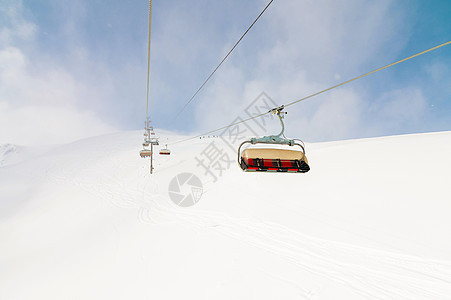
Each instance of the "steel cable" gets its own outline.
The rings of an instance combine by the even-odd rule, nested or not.
[[[395,62],[385,66],[351,79],[346,81],[315,93],[295,101],[289,103],[283,106],[285,107],[290,106],[297,103],[310,98],[344,85],[356,80],[377,72],[388,68],[411,59],[419,56],[429,52],[445,46],[451,44],[451,41],[449,41],[434,47],[428,49]],[[181,140],[175,142],[172,144],[176,144],[191,140],[202,136],[240,124],[263,116],[272,112],[272,110],[269,111],[246,119],[245,119],[217,129],[209,131],[205,133]]]
[[[171,121],[173,122],[177,119],[184,110],[192,101],[200,91],[206,84],[214,74],[220,67],[238,45],[245,36],[259,19],[271,4],[274,0],[271,0],[266,6],[263,10],[248,28],[240,38],[222,60],[219,64],[207,78],[202,84],[188,101],[177,114],[173,120]]]

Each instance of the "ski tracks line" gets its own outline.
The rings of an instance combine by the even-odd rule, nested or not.
[[[433,260],[361,247],[343,243],[319,239],[300,233],[279,224],[264,222],[248,219],[238,219],[219,213],[185,209],[162,205],[160,201],[152,201],[148,207],[150,213],[165,214],[170,214],[172,218],[203,228],[207,227],[238,240],[287,259],[303,269],[313,274],[324,277],[349,287],[366,298],[371,299],[451,299],[451,263]]]

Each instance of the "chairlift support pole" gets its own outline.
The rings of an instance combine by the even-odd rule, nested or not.
[[[141,155],[141,157],[149,157],[150,155],[150,174],[153,174],[153,168],[154,170],[153,163],[153,151],[154,153],[153,146],[155,145],[159,145],[158,137],[153,137],[155,134],[153,130],[153,128],[150,124],[150,120],[148,118],[145,123],[145,132],[144,136],[145,136],[143,144],[144,149],[141,152],[141,153],[145,151],[147,152],[143,154],[145,155]],[[145,147],[149,147],[150,145],[150,150]]]
[[[150,141],[151,149],[151,155],[150,159],[151,157],[150,164],[150,174],[153,174],[153,154],[154,154],[153,150],[153,146],[155,145],[159,145],[158,138],[152,138],[151,143]]]
[[[151,34],[152,12],[152,0],[149,0],[149,18],[148,39],[148,44],[147,71],[147,90],[146,119],[146,131],[148,135],[147,138],[150,143],[151,150],[150,157],[150,174],[153,174],[153,144],[158,145],[158,138],[151,137],[151,136],[153,132],[153,127],[150,126],[149,108],[149,104],[150,72],[150,60],[151,38]]]
[[[153,174],[153,144],[154,144],[152,140],[151,145],[151,149],[150,164],[150,174]]]

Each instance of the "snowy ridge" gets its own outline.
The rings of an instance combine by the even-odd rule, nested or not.
[[[155,156],[155,175],[148,174],[148,161],[139,158],[140,132],[126,132],[84,140],[59,147],[44,156],[0,170],[0,199],[14,199],[10,206],[16,206],[8,215],[0,216],[0,267],[0,299],[56,299],[60,298],[111,299],[359,299],[451,299],[451,250],[449,213],[451,206],[448,190],[451,178],[446,169],[451,163],[451,133],[447,132],[308,144],[307,151],[312,170],[305,174],[288,174],[242,173],[235,162],[236,154],[218,139],[199,139],[171,146],[171,142],[184,138],[165,132],[160,141],[168,140],[173,154],[167,157]],[[169,199],[168,186],[175,175],[191,171],[202,180],[204,192],[198,203],[188,208],[178,207]],[[196,159],[213,142],[234,161],[216,181],[199,167]],[[19,192],[28,184],[30,193]]]
[[[56,146],[35,147],[31,147],[12,144],[6,143],[8,144],[0,144],[0,167],[2,167],[20,163],[31,158],[41,155],[45,153],[50,149],[54,148]]]
[[[0,167],[13,163],[18,160],[19,151],[20,151],[16,145],[10,144],[3,144],[1,145],[0,146]]]

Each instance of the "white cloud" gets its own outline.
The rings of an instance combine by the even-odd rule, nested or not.
[[[87,86],[78,80],[62,67],[49,60],[43,63],[43,58],[26,52],[20,45],[24,43],[33,41],[36,30],[36,26],[24,20],[22,16],[22,7],[20,2],[16,2],[2,9],[4,23],[0,35],[0,143],[35,144],[51,144],[67,142],[86,137],[113,131],[114,129],[100,120],[92,111],[80,108],[77,104],[83,101],[86,95],[92,95]]]
[[[14,1],[8,4],[2,4],[0,7],[0,14],[4,23],[0,30],[0,48],[11,44],[17,39],[26,40],[32,39],[36,32],[36,28],[35,24],[28,22],[23,18],[22,14],[23,10],[21,1]]]
[[[303,129],[305,135],[305,139],[310,140],[317,140],[318,135],[324,140],[345,139],[356,135],[357,132],[361,129],[360,127],[362,108],[362,104],[358,94],[350,89],[339,89],[326,96],[324,100],[320,101],[320,105],[315,110],[312,115]]]
[[[237,51],[250,52],[254,50],[258,58],[256,65],[249,65],[245,58],[229,59],[208,87],[197,103],[197,119],[201,120],[199,125],[202,130],[208,130],[228,123],[241,112],[236,109],[245,107],[257,96],[264,91],[279,104],[286,104],[366,72],[393,60],[405,44],[407,40],[402,11],[393,9],[394,0],[370,1],[353,0],[344,2],[328,0],[312,1],[286,0],[271,7],[257,25],[265,32],[265,48],[252,49],[252,45],[244,44]],[[286,121],[293,136],[298,136],[310,141],[342,139],[370,135],[369,128],[376,129],[365,116],[369,107],[366,93],[354,85],[350,85],[289,107]],[[388,93],[386,97],[393,97],[391,104],[398,103],[393,109],[400,110],[405,102],[399,93]],[[417,116],[424,107],[418,104],[413,114]],[[386,115],[382,118],[393,119],[394,115]]]
[[[416,87],[407,87],[383,93],[379,98],[376,98],[369,108],[369,112],[376,121],[374,124],[378,124],[377,127],[372,129],[374,132],[381,131],[396,133],[401,132],[407,127],[414,128],[421,124],[420,123],[427,110],[427,100],[420,89]]]
[[[5,102],[0,102],[0,133],[0,144],[10,143],[24,145],[45,145],[59,143],[66,143],[83,138],[99,135],[113,131],[113,128],[99,121],[93,112],[81,112],[73,107],[63,107],[43,105],[30,105],[15,107],[11,107]]]

